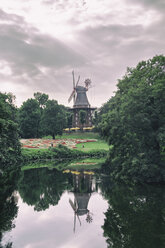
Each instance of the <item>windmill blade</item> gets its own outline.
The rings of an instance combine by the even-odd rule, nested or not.
[[[68,100],[69,103],[75,95],[75,89],[74,89],[71,94]]]
[[[69,199],[69,202],[73,210],[76,212],[77,208],[76,207],[76,203],[75,205],[71,199]]]
[[[80,74],[79,76],[76,84],[76,88],[77,87],[80,79]]]
[[[79,221],[81,227],[81,222],[78,214],[76,214],[77,217]]]
[[[75,234],[76,224],[76,212],[74,215],[74,225],[73,230]]]
[[[75,82],[74,71],[72,71],[73,81],[73,89],[75,89]]]

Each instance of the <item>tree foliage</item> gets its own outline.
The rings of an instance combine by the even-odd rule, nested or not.
[[[66,124],[66,109],[63,105],[59,105],[56,100],[48,100],[49,96],[48,95],[43,93],[37,92],[38,93],[34,93],[34,95],[35,99],[29,99],[23,103],[19,110],[18,118],[19,122],[20,136],[23,138],[37,138],[41,137],[45,135],[52,135],[53,139],[58,134],[62,134],[63,130]]]
[[[13,96],[10,94],[4,94],[0,93],[0,167],[6,166],[13,163],[17,162],[17,160],[20,154],[20,145],[18,137],[18,126],[16,122],[16,109],[13,103]]]
[[[23,103],[19,110],[19,123],[20,133],[21,137],[26,138],[38,138],[40,135],[40,128],[41,114],[39,104],[37,100],[32,98],[30,99],[29,99]]]
[[[82,126],[85,124],[86,120],[87,112],[84,110],[80,110],[79,115],[80,122]]]
[[[58,104],[56,100],[48,100],[46,104],[46,107],[43,112],[42,121],[42,129],[43,129],[45,134],[50,135],[55,139],[55,137],[57,134],[61,135],[66,124],[66,114],[64,106]]]
[[[35,93],[34,92],[34,97],[38,102],[41,109],[45,108],[46,106],[47,100],[48,102],[49,96],[47,94],[39,92]]]
[[[128,68],[125,76],[121,79],[117,85],[118,89],[114,97],[111,98],[104,106],[104,110],[101,116],[100,128],[101,133],[112,146],[109,153],[108,166],[109,172],[116,178],[122,179],[129,178],[140,181],[165,181],[165,171],[164,164],[161,157],[161,153],[165,146],[165,57],[161,55],[147,61],[143,61],[138,64],[136,68]]]

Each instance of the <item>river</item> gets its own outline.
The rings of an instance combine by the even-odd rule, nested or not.
[[[3,176],[6,183],[6,189],[1,192],[1,201],[0,205],[2,210],[0,215],[1,219],[0,227],[1,247],[24,248],[43,248],[47,247],[52,248],[82,248],[86,247],[95,248],[102,248],[106,247],[119,248],[165,248],[165,191],[163,186],[149,185],[140,185],[136,186],[130,185],[117,184],[110,181],[109,177],[101,174],[99,170],[93,171],[77,171],[71,170],[59,171],[55,169],[41,168],[25,170],[20,173],[9,171],[9,175]]]

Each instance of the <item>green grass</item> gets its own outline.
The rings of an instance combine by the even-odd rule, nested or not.
[[[77,149],[82,151],[87,152],[93,150],[107,150],[107,151],[109,150],[109,146],[106,142],[102,140],[99,140],[95,142],[90,142],[78,144],[76,145]],[[83,147],[84,144],[84,149]]]
[[[81,161],[83,162],[77,166],[78,165],[74,165],[74,168],[83,169],[85,169],[100,168],[100,164],[105,161],[103,161],[106,156],[107,152],[109,149],[109,147],[105,141],[101,140],[98,134],[97,133],[93,133],[91,132],[87,133],[83,132],[85,133],[64,134],[63,136],[59,137],[57,135],[56,139],[60,138],[61,139],[69,139],[67,138],[74,139],[72,138],[81,139],[97,139],[97,141],[93,142],[89,142],[78,144],[76,145],[77,149],[71,149],[62,147],[60,148],[46,149],[40,148],[42,149],[36,148],[22,148],[22,161],[27,162],[30,164],[25,167],[23,167],[24,169],[35,168],[48,167],[52,167],[51,163],[47,163],[48,160],[52,160],[56,161],[56,166],[54,163],[55,168],[59,164],[61,160],[63,160],[63,164],[59,165],[59,169],[63,168],[66,166],[67,168],[67,160],[70,159],[82,159],[86,157],[89,159]],[[87,163],[91,163],[89,162],[94,160],[94,156],[96,160],[96,157],[100,159],[100,160],[97,159],[98,162],[95,164],[84,164]],[[47,162],[40,162],[44,160]],[[50,137],[43,137],[46,138],[52,138]],[[31,162],[29,161],[34,162],[36,163],[29,163]],[[72,163],[70,162],[68,161],[68,163]]]

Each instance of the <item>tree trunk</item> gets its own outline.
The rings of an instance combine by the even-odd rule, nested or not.
[[[55,141],[55,134],[53,132],[52,136]]]

